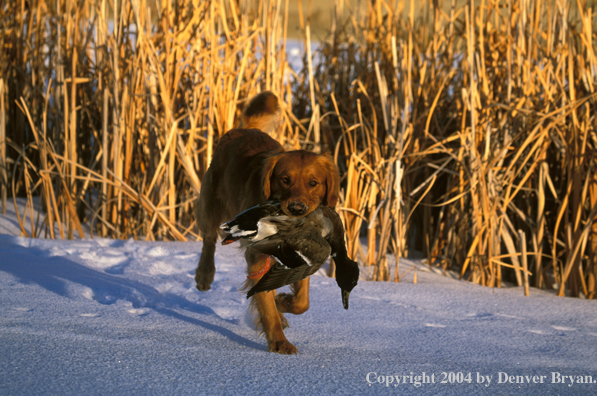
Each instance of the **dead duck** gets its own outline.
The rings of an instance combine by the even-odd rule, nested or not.
[[[266,201],[241,213],[233,220],[220,227],[230,235],[221,243],[228,244],[240,239],[248,239],[250,247],[264,254],[268,254],[276,259],[276,263],[271,266],[255,286],[248,291],[247,298],[259,292],[273,290],[296,282],[316,273],[331,254],[336,264],[336,280],[342,292],[343,307],[348,310],[348,298],[351,291],[357,284],[359,275],[358,263],[349,259],[344,241],[344,229],[340,218],[332,208],[321,206],[305,217],[288,217],[281,212],[279,201]]]

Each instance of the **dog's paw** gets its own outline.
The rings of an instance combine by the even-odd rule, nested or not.
[[[298,353],[297,352],[297,348],[289,342],[286,340],[282,340],[284,341],[279,341],[273,342],[268,345],[268,351],[271,352],[276,352],[276,353],[289,355]]]
[[[200,267],[198,267],[196,273],[195,278],[196,282],[196,286],[199,291],[205,291],[209,290],[214,279],[215,273],[215,268],[206,270]]]
[[[276,306],[280,314],[290,312],[290,307],[291,307],[294,296],[294,295],[286,293],[280,293],[275,296],[275,300]]]

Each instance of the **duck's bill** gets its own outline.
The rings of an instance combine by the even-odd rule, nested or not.
[[[342,298],[342,302],[345,310],[346,308],[346,311],[349,307],[349,298],[350,292],[344,291],[346,290],[341,290]]]

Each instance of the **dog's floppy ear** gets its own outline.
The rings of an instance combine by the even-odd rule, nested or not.
[[[269,199],[271,192],[271,180],[275,166],[280,159],[280,155],[275,155],[268,157],[265,161],[263,168],[262,174],[262,178],[263,192],[265,199]]]
[[[329,207],[335,207],[338,201],[339,197],[340,178],[338,170],[331,157],[327,155],[321,156],[323,167],[325,171],[326,177],[326,193],[323,204]]]

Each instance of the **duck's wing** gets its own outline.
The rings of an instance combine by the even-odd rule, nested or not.
[[[312,227],[307,227],[289,235],[277,235],[270,239],[251,244],[251,247],[265,254],[269,254],[276,259],[276,263],[259,281],[248,293],[247,298],[258,292],[274,290],[299,281],[317,272],[323,265],[329,256],[331,251],[330,246],[320,234],[318,230]]]
[[[247,294],[247,298],[248,298],[259,292],[275,290],[284,286],[295,283],[313,274],[319,270],[323,264],[311,266],[307,265],[303,265],[296,268],[289,268],[278,262],[276,262],[270,269]]]
[[[277,230],[268,228],[270,224],[269,220],[274,219],[282,214],[279,201],[268,200],[246,210],[237,215],[234,219],[221,225],[220,228],[224,231],[231,235],[223,240],[223,244],[231,243],[242,238],[253,238],[257,236],[261,230],[269,234],[278,232]]]
[[[304,222],[291,224],[293,227],[288,227],[288,222],[278,227],[278,233],[267,238],[253,242],[248,246],[262,253],[275,257],[278,262],[290,268],[296,268],[304,265],[321,267],[330,255],[331,251],[330,245],[321,235],[319,230]]]
[[[296,250],[282,239],[276,237],[249,244],[249,247],[258,251],[261,253],[269,255],[275,258],[278,263],[290,269],[293,269],[304,266],[311,266],[311,260],[299,251]]]

